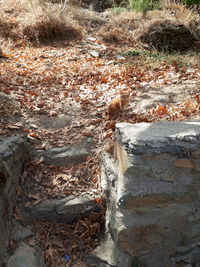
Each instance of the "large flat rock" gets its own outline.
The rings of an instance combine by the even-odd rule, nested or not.
[[[90,154],[90,147],[89,143],[85,142],[85,143],[73,145],[69,145],[61,147],[55,147],[48,150],[44,152],[39,152],[38,154],[44,158],[44,163],[48,165],[60,166],[64,166],[67,167],[85,161]]]
[[[23,212],[24,217],[28,221],[33,220],[44,221],[48,221],[62,223],[72,223],[73,221],[86,215],[90,212],[99,209],[99,206],[95,202],[90,196],[70,196],[65,198],[57,200],[46,200],[42,202],[35,206],[26,207]]]
[[[180,148],[184,148],[186,151],[192,149],[197,146],[195,144],[200,142],[200,122],[195,121],[193,122],[188,122],[163,121],[155,123],[138,123],[134,124],[126,123],[117,123],[115,136],[118,143],[123,144],[123,147],[128,150],[133,154],[156,153],[168,153],[175,154],[185,152]]]

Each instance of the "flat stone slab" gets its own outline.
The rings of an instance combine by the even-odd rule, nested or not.
[[[72,145],[68,145],[66,146],[53,148],[48,150],[49,151],[38,153],[41,154],[39,155],[44,157],[44,163],[48,165],[63,166],[67,167],[72,165],[77,164],[83,161],[85,161],[90,154],[89,144],[87,143],[83,143],[85,144]]]
[[[45,265],[41,250],[38,248],[32,247],[24,243],[20,243],[22,244],[16,249],[14,253],[9,259],[6,265],[6,267],[45,267]]]
[[[184,148],[186,152],[195,148],[197,143],[200,143],[200,122],[196,121],[190,122],[184,121],[178,122],[172,121],[162,121],[155,123],[138,123],[134,124],[126,123],[116,123],[116,129],[115,136],[118,143],[123,145],[126,150],[132,154],[158,153],[162,153],[179,154],[184,152],[183,150]]]
[[[72,223],[73,221],[86,215],[90,212],[96,210],[100,209],[99,208],[98,204],[95,203],[94,199],[89,196],[71,196],[58,200],[48,200],[44,201],[37,205],[24,208],[23,214],[24,218],[28,221],[33,220],[45,221],[65,223]]]
[[[13,240],[17,241],[21,241],[34,235],[34,232],[30,229],[32,228],[26,227],[22,225],[18,222],[15,220],[13,220],[11,224],[11,237],[9,237]]]

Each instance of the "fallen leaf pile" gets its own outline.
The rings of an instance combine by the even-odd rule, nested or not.
[[[134,123],[139,122],[151,122],[161,120],[181,120],[198,118],[200,110],[200,89],[199,84],[200,72],[199,66],[179,66],[176,61],[169,63],[162,61],[159,67],[153,67],[136,60],[130,63],[127,58],[117,56],[131,49],[127,47],[101,43],[95,38],[78,43],[68,43],[60,45],[37,47],[24,47],[12,49],[0,63],[0,80],[1,84],[0,105],[0,135],[6,135],[19,134],[26,137],[33,144],[36,149],[47,150],[52,147],[80,143],[91,137],[94,151],[101,147],[107,139],[112,139],[116,122],[122,121]],[[98,159],[95,152],[84,162],[68,168],[63,167],[45,166],[41,158],[32,159],[28,164],[27,169],[21,176],[21,186],[18,191],[20,201],[26,205],[37,205],[42,199],[60,198],[69,195],[91,194],[97,202],[102,193],[100,185]],[[85,254],[93,250],[98,243],[100,231],[104,223],[105,210],[102,203],[102,210],[98,213],[92,213],[86,218],[79,220],[72,225],[41,223],[43,224],[34,223],[37,234],[35,239],[29,239],[30,244],[40,243],[45,252],[45,258],[50,266],[72,266],[73,262],[84,266],[81,260]],[[166,104],[158,103],[155,107],[140,113],[134,111],[134,105],[137,104],[136,97],[140,92],[142,88],[156,88],[159,93],[159,88],[169,85],[174,85],[174,94],[179,94],[176,90],[176,85],[190,80],[196,85],[196,90],[187,92],[175,103]],[[121,105],[115,99],[128,94],[126,105]],[[88,53],[88,47],[93,45],[101,52],[95,54]],[[113,115],[110,106],[118,103],[117,113]],[[26,195],[21,193],[26,191]]]

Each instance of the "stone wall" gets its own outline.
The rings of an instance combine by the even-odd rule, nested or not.
[[[15,136],[14,137],[4,138],[0,139],[0,266],[2,266],[6,255],[6,250],[7,248],[10,229],[10,225],[13,209],[15,204],[16,196],[16,190],[19,183],[19,178],[22,166],[28,157],[27,146],[23,139],[19,137]]]
[[[114,244],[114,249],[112,255],[115,255],[115,259],[108,263],[118,267],[140,266],[155,267],[194,266],[200,266],[200,122],[161,122],[157,123],[140,123],[136,124],[120,123],[116,125],[115,140],[115,157],[105,153],[102,156],[101,171],[102,185],[106,193],[108,202],[106,219],[107,223],[107,227]],[[121,253],[116,253],[117,249]],[[123,261],[126,257],[126,263]]]

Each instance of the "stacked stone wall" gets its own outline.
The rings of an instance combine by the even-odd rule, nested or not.
[[[142,123],[136,124],[120,123],[116,125],[115,140],[115,153],[114,157],[105,153],[102,156],[102,185],[107,195],[108,204],[106,217],[108,230],[116,248],[120,251],[120,259],[114,251],[115,257],[115,266],[120,267],[138,266],[157,267],[190,266],[200,266],[200,122],[160,122],[158,123]],[[124,265],[122,254],[131,259]]]
[[[0,266],[2,266],[6,258],[6,254],[10,232],[10,226],[13,210],[15,204],[16,198],[16,191],[19,184],[19,179],[22,168],[25,161],[27,160],[28,156],[27,144],[25,142],[22,138],[16,136],[12,137],[4,138],[0,139]]]

